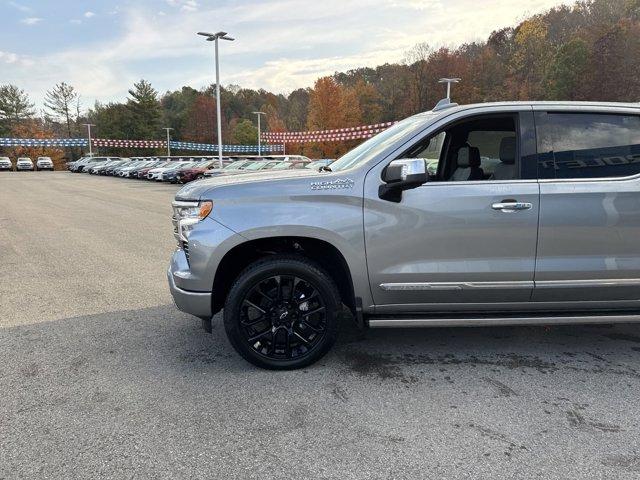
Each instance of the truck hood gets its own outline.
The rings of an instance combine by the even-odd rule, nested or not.
[[[299,170],[267,171],[234,175],[225,175],[207,178],[189,183],[176,193],[176,200],[200,200],[204,193],[209,191],[217,187],[225,186],[266,182],[291,178],[298,178],[323,176],[323,174],[315,170],[304,169]]]

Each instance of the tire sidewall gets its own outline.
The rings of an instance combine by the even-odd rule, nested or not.
[[[318,266],[306,260],[300,260],[289,258],[277,258],[254,264],[240,274],[228,294],[224,310],[224,325],[227,336],[231,344],[238,353],[249,362],[260,367],[270,369],[291,369],[302,368],[315,362],[327,353],[335,342],[338,330],[338,315],[340,311],[341,305],[337,290],[331,278]],[[256,352],[246,341],[240,327],[240,311],[244,297],[256,284],[275,275],[294,275],[311,283],[318,291],[324,303],[327,315],[325,335],[309,354],[300,359],[286,360],[271,359]]]

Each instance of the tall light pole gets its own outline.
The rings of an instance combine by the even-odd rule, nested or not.
[[[89,151],[89,155],[92,156],[92,147],[91,128],[93,126],[97,126],[94,124],[86,123],[88,124],[82,124],[87,127],[88,131],[88,137]]]
[[[446,83],[447,85],[447,94],[446,98],[450,100],[451,98],[451,84],[453,83],[457,83],[462,79],[458,78],[441,78],[438,83]]]
[[[223,168],[222,155],[221,121],[220,91],[219,68],[218,41],[220,39],[229,41],[233,41],[235,39],[228,36],[226,32],[221,31],[214,34],[205,32],[198,32],[197,35],[205,36],[207,41],[215,41],[215,58],[216,80],[216,96],[217,118],[217,129],[218,147],[219,167]]]
[[[164,127],[164,130],[166,130],[166,134],[167,150],[167,156],[169,157],[171,156],[170,143],[170,131],[174,128]]]
[[[265,112],[257,111],[252,112],[252,113],[257,115],[258,133],[258,156],[262,155],[261,154],[261,115],[265,115],[266,118],[266,114]]]

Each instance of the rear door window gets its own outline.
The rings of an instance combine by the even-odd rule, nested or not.
[[[581,113],[550,113],[537,116],[539,162],[538,169],[540,178],[575,179],[624,177],[640,174],[640,116],[626,115]]]

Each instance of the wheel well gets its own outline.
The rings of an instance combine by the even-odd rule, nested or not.
[[[272,255],[283,254],[298,254],[316,262],[329,273],[337,285],[343,304],[349,308],[355,316],[356,307],[352,279],[348,266],[344,258],[337,248],[326,241],[304,237],[270,237],[246,242],[233,248],[224,256],[217,269],[214,279],[213,287],[212,310],[214,314],[222,309],[228,292],[237,276],[248,266],[258,260]]]

